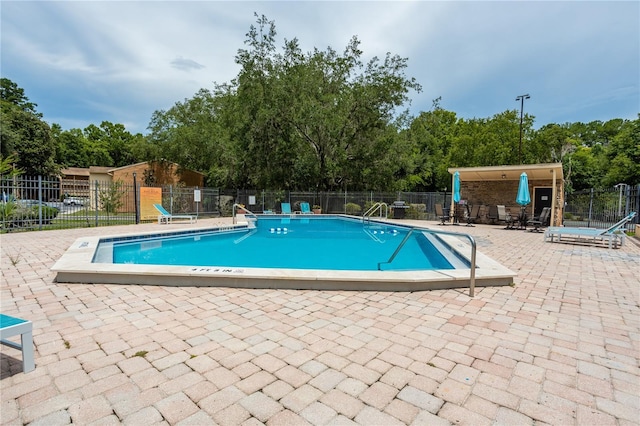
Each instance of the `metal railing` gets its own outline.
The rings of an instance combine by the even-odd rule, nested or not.
[[[29,176],[19,176],[0,176],[0,232],[12,232],[36,230],[82,228],[139,223],[141,210],[141,186],[120,182],[84,181],[72,183],[55,177]],[[159,187],[162,195],[160,203],[172,214],[186,214],[200,216],[216,216],[220,214],[220,195],[218,189],[210,188],[185,187],[178,185],[163,185]]]
[[[428,229],[429,228],[413,227],[411,229],[400,243],[387,262],[378,262],[378,270],[381,270],[382,264],[391,264],[395,258],[409,239],[412,234],[415,230],[432,234],[441,234],[459,237],[463,237],[469,240],[471,247],[470,272],[470,285],[469,296],[474,298],[475,290],[475,280],[476,258],[476,252],[477,246],[475,240],[471,235],[467,234],[444,231]]]
[[[257,215],[246,208],[245,207],[244,205],[235,203],[233,205],[232,219],[232,223],[235,224],[237,223],[237,210],[241,210],[245,211],[248,215],[255,219],[257,219]],[[246,213],[245,216],[246,218]]]
[[[633,185],[619,184],[611,188],[583,190],[575,192],[566,196],[566,204],[564,208],[563,224],[566,226],[583,227],[607,228],[632,212],[640,213],[640,185]],[[638,220],[638,216],[631,222],[626,225],[627,231],[635,232]]]
[[[377,212],[379,218],[383,218],[383,207],[384,209],[384,219],[388,219],[388,205],[383,202],[377,202],[371,207],[363,214],[363,223],[365,220],[370,221],[371,216]]]

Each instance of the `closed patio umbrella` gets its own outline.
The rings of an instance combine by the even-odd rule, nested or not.
[[[519,228],[526,228],[527,217],[526,214],[526,207],[531,201],[528,185],[528,176],[524,171],[520,176],[519,186],[516,199],[516,203],[522,206],[521,211],[518,217],[519,224]]]
[[[528,185],[528,176],[524,171],[520,176],[519,186],[516,199],[516,203],[522,206],[528,205],[531,201]]]
[[[453,176],[453,200],[455,203],[459,203],[461,199],[460,190],[460,175],[458,171],[456,171]]]

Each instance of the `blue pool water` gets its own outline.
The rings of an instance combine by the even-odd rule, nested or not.
[[[140,239],[114,240],[101,243],[97,253],[102,253],[93,262],[109,261],[121,263],[165,265],[242,267],[261,268],[352,270],[378,270],[378,262],[387,262],[410,229],[389,224],[373,223],[367,224],[359,220],[343,218],[311,218],[300,216],[270,218],[260,217],[254,228],[228,231],[212,230],[197,232],[179,233],[169,236],[148,236]],[[391,264],[382,264],[382,270],[413,270],[452,269],[453,253],[443,254],[434,244],[439,245],[436,238],[422,232],[413,232],[410,238]],[[105,250],[112,250],[110,255],[105,256]]]

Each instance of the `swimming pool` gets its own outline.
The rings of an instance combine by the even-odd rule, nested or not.
[[[372,221],[364,225],[361,219],[338,215],[323,215],[316,218],[299,215],[264,215],[256,225],[202,227],[203,220],[196,226],[182,225],[184,229],[164,231],[168,228],[152,227],[157,231],[116,236],[78,238],[53,267],[58,282],[136,284],[186,286],[211,286],[267,288],[410,291],[443,288],[468,287],[470,282],[470,245],[452,235],[439,235],[438,231],[420,230],[389,221]],[[511,284],[515,274],[481,253],[477,253],[475,278],[476,286]],[[403,243],[392,262],[387,262]],[[413,232],[403,244],[407,232]]]
[[[373,223],[338,217],[320,218],[306,218],[299,215],[292,218],[263,217],[256,221],[253,227],[233,230],[184,233],[171,236],[143,237],[138,239],[108,240],[100,243],[94,262],[103,262],[133,264],[145,264],[300,269],[359,270],[416,270],[468,268],[468,264],[436,236],[426,233],[415,233],[410,236],[392,262],[386,263],[409,232],[408,228],[392,224]]]

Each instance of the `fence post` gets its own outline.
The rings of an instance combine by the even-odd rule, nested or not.
[[[98,227],[99,221],[98,211],[99,201],[99,187],[98,180],[94,180],[95,190],[94,188],[95,194],[94,195],[95,201],[95,226]]]
[[[39,230],[42,230],[43,221],[42,200],[42,176],[38,174],[38,181],[37,179],[38,185],[38,216]]]
[[[346,186],[345,184],[344,198],[345,202],[344,200],[344,212],[342,213],[347,214],[346,208],[347,202],[347,191]]]
[[[138,200],[137,183],[136,176],[137,176],[136,172],[133,172],[133,180],[134,202],[135,220],[135,224],[140,224],[139,205]]]
[[[587,227],[590,227],[590,224],[592,216],[592,211],[594,194],[594,190],[592,187],[590,190],[590,197],[589,210]]]

